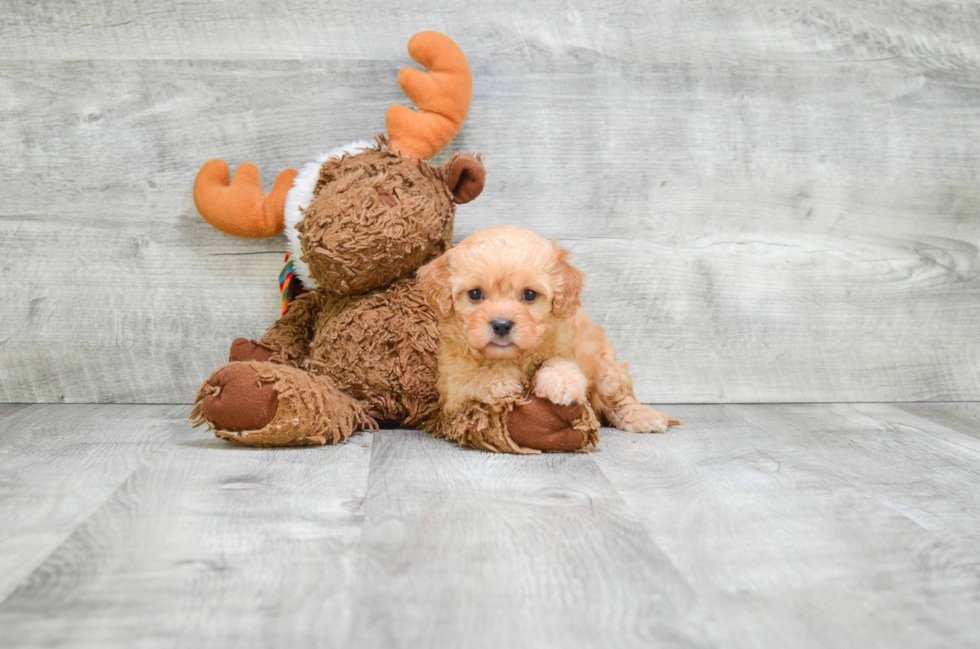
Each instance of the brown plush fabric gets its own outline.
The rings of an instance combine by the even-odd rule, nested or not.
[[[443,166],[447,180],[447,184],[452,190],[454,203],[465,204],[475,199],[481,194],[485,184],[485,169],[479,161],[479,157],[475,158],[467,156],[454,156]]]
[[[315,291],[302,294],[292,301],[286,314],[268,329],[260,341],[250,341],[258,346],[273,353],[268,361],[298,367],[307,355],[310,342],[321,306],[323,297],[320,292]]]
[[[294,299],[285,315],[258,340],[236,339],[230,352],[231,363],[215,371],[200,387],[190,421],[196,425],[207,424],[217,436],[244,444],[265,446],[338,443],[357,430],[376,428],[380,419],[411,427],[425,425],[436,434],[476,448],[516,453],[578,449],[595,442],[594,415],[588,405],[574,417],[572,411],[551,409],[525,397],[490,406],[480,405],[446,420],[438,412],[436,352],[440,326],[415,279],[415,270],[450,247],[456,204],[474,199],[483,189],[485,172],[478,156],[453,155],[440,167],[392,153],[381,135],[374,149],[325,161],[312,199],[298,228],[304,259],[319,287]],[[509,421],[515,428],[517,439],[508,432]]]
[[[523,447],[512,439],[508,432],[506,422],[511,412],[528,401],[522,396],[491,405],[475,401],[467,408],[450,413],[444,410],[439,410],[434,417],[426,421],[424,426],[433,436],[455,441],[461,446],[466,446],[489,451],[522,454],[538,453],[538,450]]]
[[[528,404],[522,408],[510,412],[506,421],[508,433],[517,444],[527,448],[551,451],[571,451],[585,448],[589,444],[595,444],[598,440],[598,421],[594,421],[594,413],[590,419],[586,406],[582,405],[562,406],[536,396],[532,395]]]
[[[376,149],[329,160],[322,167],[314,199],[304,212],[304,217],[298,228],[306,262],[313,276],[325,291],[340,295],[360,294],[407,275],[446,250],[450,244],[455,210],[452,191],[446,180],[447,169],[432,167],[427,161],[404,158],[383,148],[383,138],[379,138],[379,145]]]
[[[438,408],[436,349],[439,332],[439,325],[414,277],[400,279],[388,286],[362,295],[328,300],[317,324],[309,355],[303,366],[313,372],[331,376],[340,389],[366,404],[371,415],[377,419],[396,421],[406,426],[417,427]]]
[[[441,168],[388,151],[384,137],[379,136],[376,148],[327,160],[322,166],[313,199],[298,227],[305,262],[319,287],[294,299],[285,315],[258,340],[236,339],[230,354],[231,364],[218,369],[200,388],[191,418],[194,424],[207,424],[218,436],[252,445],[282,445],[336,443],[359,429],[376,427],[376,420],[392,421],[407,426],[418,426],[438,410],[435,351],[439,333],[438,323],[415,280],[415,270],[450,247],[456,202],[447,177],[457,167],[476,177],[483,168],[476,157],[453,156]],[[453,182],[460,185],[461,170]]]
[[[272,383],[260,381],[258,373],[248,364],[235,362],[222,367],[212,375],[208,382],[203,386],[199,400],[201,404],[201,413],[204,418],[219,428],[231,431],[245,431],[263,428],[275,417],[278,407],[278,395]]]
[[[249,362],[229,365],[219,369],[200,387],[190,419],[195,426],[205,424],[220,437],[253,446],[281,446],[337,443],[345,440],[356,430],[377,429],[377,424],[365,411],[361,404],[339,390],[329,378],[312,374],[289,366],[270,363]],[[222,390],[215,394],[214,383],[222,380],[217,376],[235,365],[250,369],[261,384],[271,384],[278,403],[274,416],[259,427],[235,429],[221,426],[222,421],[212,419],[214,408],[209,405],[209,400],[221,395]],[[245,385],[235,384],[231,387],[247,389]]]
[[[229,362],[242,362],[252,360],[266,362],[273,356],[273,352],[260,346],[257,342],[243,338],[237,338],[231,345],[229,356]]]
[[[495,452],[530,454],[542,451],[583,451],[598,442],[599,423],[590,405],[560,406],[526,393],[523,397],[510,399],[491,405],[474,401],[461,410],[451,413],[440,411],[425,423],[425,428],[435,436],[455,441],[462,445]]]

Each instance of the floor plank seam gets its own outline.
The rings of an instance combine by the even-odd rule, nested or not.
[[[854,411],[870,417],[879,423],[896,431],[901,426],[914,430],[919,433],[975,454],[980,454],[980,440],[976,440],[950,427],[934,422],[928,422],[948,432],[947,436],[939,435],[920,426],[916,426],[908,423],[887,421],[874,414],[867,412],[848,404]],[[914,414],[909,416],[919,420]],[[894,404],[879,404],[890,406]]]
[[[103,507],[115,497],[125,486],[131,482],[136,474],[145,469],[153,459],[163,452],[168,443],[178,433],[175,428],[171,433],[152,446],[152,448],[141,463],[134,467],[105,497],[98,501],[97,505],[65,535],[51,551],[37,560],[25,577],[16,583],[10,585],[10,591],[0,599],[0,611],[2,611],[7,602],[32,580],[37,570],[43,566],[63,549],[80,530],[99,514]]]

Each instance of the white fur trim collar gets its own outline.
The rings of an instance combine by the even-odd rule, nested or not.
[[[355,155],[359,150],[372,148],[376,145],[372,141],[359,140],[320,155],[316,160],[303,166],[295,178],[292,187],[287,194],[284,209],[285,233],[296,273],[306,289],[318,288],[318,284],[312,279],[308,265],[301,259],[302,249],[296,227],[303,217],[303,210],[312,202],[314,189],[319,178],[320,170],[324,162],[331,157],[338,157],[344,154]]]

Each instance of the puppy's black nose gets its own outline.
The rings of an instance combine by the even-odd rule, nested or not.
[[[503,337],[509,334],[512,330],[514,325],[513,321],[506,319],[496,319],[491,322],[491,328],[496,336]]]

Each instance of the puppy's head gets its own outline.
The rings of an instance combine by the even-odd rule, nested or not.
[[[584,274],[568,261],[568,251],[553,242],[549,243],[529,230],[510,226],[501,226],[480,231],[466,238],[457,246],[420,269],[419,278],[429,304],[441,319],[457,321],[469,347],[491,360],[514,360],[538,345],[557,319],[568,318],[579,308]]]

